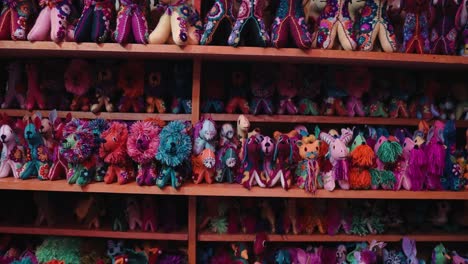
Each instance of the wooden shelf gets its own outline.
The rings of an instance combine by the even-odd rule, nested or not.
[[[178,191],[169,186],[161,190],[155,186],[138,186],[135,182],[123,185],[116,184],[93,183],[83,187],[76,185],[69,185],[65,180],[51,181],[40,181],[36,179],[22,180],[10,178],[0,178],[0,190],[41,191],[68,192],[111,193],[128,194],[178,195],[195,196],[217,196],[240,197],[275,197],[294,198],[359,199],[418,199],[437,200],[441,199],[452,200],[468,200],[468,191],[461,191],[457,192],[447,191],[421,191],[417,192],[409,191],[361,190],[336,190],[332,192],[325,190],[319,190],[314,194],[308,193],[301,189],[294,187],[286,192],[281,187],[267,188],[254,187],[252,190],[248,190],[237,184],[201,184],[185,183]]]
[[[349,242],[370,241],[374,240],[388,242],[399,242],[405,236],[409,237],[419,242],[464,242],[468,241],[468,234],[409,234],[405,235],[392,234],[372,235],[362,236],[341,234],[332,236],[324,234],[300,235],[286,235],[270,234],[268,237],[268,241],[277,242]],[[255,238],[255,234],[224,234],[200,233],[198,236],[198,241],[213,242],[253,242]]]
[[[188,237],[187,233],[168,233],[132,231],[124,232],[118,232],[110,230],[100,230],[80,228],[58,228],[39,226],[41,227],[28,227],[6,226],[0,226],[0,234],[18,234],[37,235],[68,236],[85,237],[104,238],[127,239],[156,240],[187,241]]]
[[[390,66],[412,68],[451,68],[466,69],[468,65],[468,58],[459,56],[451,56],[424,54],[414,54],[351,51],[335,50],[303,50],[291,48],[279,49],[271,48],[249,47],[203,46],[196,45],[181,47],[174,45],[152,45],[128,44],[123,46],[115,43],[98,44],[94,43],[83,43],[79,44],[71,42],[60,43],[48,42],[0,41],[0,56],[5,57],[66,57],[79,57],[100,58],[104,57],[127,58],[139,58],[143,59],[158,58],[189,59],[198,58],[212,60],[272,61],[304,62],[313,63],[341,64]]]
[[[68,113],[71,113],[72,117],[77,118],[88,119],[92,119],[101,118],[111,120],[143,120],[147,118],[156,117],[162,120],[168,121],[177,120],[190,120],[191,116],[190,114],[174,114],[142,113],[126,113],[112,112],[114,113],[104,112],[98,113],[97,115],[91,112],[69,111],[57,111],[58,117],[62,118],[66,117]],[[50,111],[46,110],[36,110],[32,111],[12,109],[0,109],[0,113],[5,113],[11,117],[22,117],[26,115],[30,115],[37,111],[41,113],[44,117],[48,116]]]

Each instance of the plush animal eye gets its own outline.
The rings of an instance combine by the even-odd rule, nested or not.
[[[319,147],[317,145],[316,148],[317,152],[319,149]]]
[[[335,146],[333,146],[333,149],[335,149]]]
[[[406,145],[406,141],[403,145],[405,148],[407,144]]]
[[[117,141],[116,137],[114,137],[111,139],[115,142],[117,142]]]
[[[307,148],[306,146],[304,149],[304,150],[306,153],[308,149]]]
[[[266,243],[265,239],[262,243],[262,246],[265,247],[266,247]]]

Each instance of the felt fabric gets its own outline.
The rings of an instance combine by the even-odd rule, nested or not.
[[[291,35],[295,45],[295,46],[302,49],[310,48],[312,44],[312,40],[306,24],[304,11],[301,0],[280,0],[279,6],[276,12],[276,17],[272,24],[271,37],[272,45],[277,48],[283,48],[288,46],[288,40]]]
[[[69,26],[69,22],[71,18],[73,6],[71,0],[41,0],[39,3],[42,9],[38,16],[34,25],[27,37],[29,41],[40,41],[51,40],[55,42],[61,42],[66,40],[70,40],[69,36],[70,32]]]
[[[148,41],[148,28],[146,18],[146,4],[144,0],[120,0],[120,7],[117,15],[116,26],[116,30],[114,31],[113,38],[117,43],[123,44],[133,42],[140,44],[146,44]]]
[[[417,1],[405,1],[403,9],[404,9],[406,13],[403,27],[403,42],[401,48],[402,52],[409,53],[416,53],[421,54],[429,52],[429,20],[428,18],[429,14],[429,10],[430,0],[419,0]]]
[[[50,163],[48,149],[44,144],[43,140],[38,130],[40,123],[40,118],[39,121],[35,120],[33,124],[32,122],[27,124],[24,130],[24,137],[26,141],[27,145],[25,152],[25,162],[23,166],[19,171],[19,178],[25,180],[23,179],[28,179],[34,176],[41,180],[47,179],[49,171]]]
[[[227,45],[227,41],[230,33],[235,22],[234,9],[233,0],[216,0],[206,17],[206,20],[203,34],[200,40],[200,45],[211,45],[209,44]]]
[[[45,104],[44,97],[42,91],[40,90],[38,64],[33,62],[26,65],[26,69],[28,81],[28,88],[26,96],[26,100],[25,105],[27,110],[32,111],[36,105],[40,109],[45,109]]]
[[[274,169],[272,177],[268,180],[267,185],[269,187],[274,187],[279,181],[284,190],[288,190],[292,183],[293,179],[293,175],[291,169],[292,160],[293,154],[293,147],[290,139],[287,135],[283,134],[278,137],[276,141],[275,149],[273,157]],[[310,186],[314,185],[311,181]]]
[[[209,184],[213,183],[215,175],[216,169],[215,165],[216,161],[215,153],[213,150],[206,148],[197,155],[192,155],[192,176],[194,183],[198,184],[204,181]]]
[[[338,42],[344,50],[355,50],[357,46],[356,39],[354,32],[354,19],[349,8],[353,1],[349,0],[327,0],[326,4],[319,17],[317,30],[314,34],[313,46],[316,47],[326,49],[332,49],[336,47],[336,42]]]
[[[29,0],[3,0],[3,7],[0,16],[0,40],[26,40],[32,22],[31,19],[33,15],[35,10],[33,2]]]
[[[463,50],[462,55],[468,56],[468,7],[467,0],[463,0],[465,1],[462,1],[456,15],[456,25],[458,30],[461,31],[462,43],[464,51]]]
[[[457,30],[455,24],[455,20],[456,14],[458,10],[459,4],[454,0],[434,0],[430,6],[432,28],[430,38],[430,54],[440,54],[451,55],[455,54],[456,50],[457,38]]]
[[[84,7],[81,15],[76,25],[74,34],[74,38],[76,42],[94,42],[101,43],[106,42],[109,38],[111,34],[111,23],[114,19],[114,8],[112,0],[84,0]]]
[[[198,45],[200,40],[203,28],[198,12],[188,0],[165,0],[160,1],[159,8],[165,11],[161,17],[157,26],[149,36],[149,43],[154,44],[163,44],[167,43],[172,34],[172,41],[177,45],[183,46],[189,44],[194,45]]]
[[[263,177],[261,172],[262,170],[261,145],[260,144],[262,140],[261,137],[257,137],[257,135],[251,135],[248,139],[244,141],[242,154],[244,152],[242,163],[243,173],[242,178],[240,183],[246,188],[250,190],[252,186],[257,185],[261,187],[267,187],[267,179]]]
[[[265,47],[269,44],[270,40],[263,18],[263,12],[265,4],[265,0],[242,0],[234,27],[229,37],[228,41],[228,45],[236,47],[240,45],[255,46]]]
[[[379,39],[380,45],[385,52],[395,52],[397,49],[397,44],[393,26],[387,14],[387,0],[366,0],[364,8],[361,11],[361,18],[359,22],[359,28],[360,34],[357,40],[358,42],[359,49],[365,51],[373,51],[377,38]]]
[[[13,106],[13,101],[16,100],[17,105],[20,109],[25,107],[25,99],[26,85],[23,80],[24,80],[23,74],[24,66],[23,62],[17,61],[12,61],[7,65],[8,73],[8,80],[5,94],[4,101],[1,106],[1,108],[8,108]]]
[[[235,146],[231,144],[225,144],[222,148],[218,150],[216,164],[216,173],[215,180],[218,182],[225,182],[232,183],[236,181],[239,175],[239,167],[238,152]]]

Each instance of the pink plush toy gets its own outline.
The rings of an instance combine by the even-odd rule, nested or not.
[[[13,61],[8,64],[8,81],[6,87],[6,93],[4,98],[4,102],[2,103],[1,108],[7,108],[11,107],[14,99],[16,99],[19,108],[24,108],[26,84],[22,81],[24,80],[23,75],[23,64],[19,61]]]
[[[263,156],[262,176],[267,179],[270,179],[274,177],[274,167],[273,158],[274,154],[275,146],[276,145],[274,140],[268,136],[265,136],[261,142],[261,149]]]
[[[432,29],[430,39],[430,53],[437,54],[454,55],[456,51],[457,40],[458,34],[457,29],[455,24],[455,20],[459,5],[459,2],[456,0],[433,0],[430,6],[430,24],[432,25]]]
[[[143,198],[142,205],[142,230],[145,231],[149,231],[153,232],[157,231],[158,223],[157,218],[157,214],[156,205],[153,198],[150,196],[146,196]]]
[[[70,106],[70,110],[75,111],[90,111],[90,102],[88,94],[87,94],[92,84],[91,66],[89,64],[86,60],[78,59],[74,59],[70,61],[70,62],[65,72],[64,77],[66,91],[72,93],[74,97]]]
[[[73,40],[73,35],[72,31],[73,26],[69,23],[72,16],[73,6],[71,0],[40,0],[39,3],[42,9],[33,27],[27,37],[29,41],[42,41],[51,40],[55,42],[61,42],[67,40]]]
[[[408,138],[410,137],[405,138],[403,145],[403,164],[400,164],[401,169],[402,173],[402,187],[407,190],[418,191],[422,190],[424,182],[426,168],[427,164],[427,158],[425,152],[422,148],[423,140],[420,131],[416,131],[414,139]]]
[[[278,92],[280,99],[279,106],[277,112],[279,115],[286,114],[290,114],[294,115],[298,113],[298,108],[295,103],[294,100],[298,92],[299,78],[297,66],[292,64],[282,64],[280,71],[282,75],[278,82]]]
[[[34,62],[26,63],[26,70],[28,82],[28,88],[26,96],[26,101],[25,105],[27,110],[32,111],[37,104],[39,109],[45,109],[45,103],[44,99],[43,94],[40,89],[39,81],[39,77],[38,64]]]
[[[117,16],[116,29],[114,32],[113,37],[116,42],[122,44],[128,43],[133,39],[137,43],[142,44],[146,44],[148,40],[148,28],[146,18],[146,1],[142,0],[120,0],[119,3],[120,4],[119,9]]]
[[[21,169],[23,161],[23,154],[22,149],[19,143],[19,138],[15,133],[12,127],[14,127],[11,120],[3,112],[2,117],[2,124],[0,128],[0,138],[2,145],[0,160],[0,178],[8,177],[12,174],[15,178],[19,178],[18,170]]]
[[[340,230],[342,228],[346,234],[350,234],[352,225],[352,217],[347,206],[346,202],[342,201],[334,200],[329,201],[327,206],[328,210],[327,219],[326,221],[328,226],[328,234],[333,235],[337,234]]]
[[[136,180],[139,185],[154,185],[157,177],[157,167],[154,155],[158,149],[160,141],[159,138],[159,133],[164,125],[164,121],[150,120],[145,121],[140,121],[136,122],[130,127],[129,136],[127,142],[127,153],[138,165],[138,170]]]
[[[288,190],[293,182],[293,175],[291,169],[292,160],[293,156],[293,145],[288,135],[284,134],[277,133],[275,136],[276,142],[274,154],[273,158],[274,166],[274,172],[272,176],[267,183],[268,187],[274,187],[279,181],[284,190]]]
[[[261,169],[261,144],[263,137],[259,135],[251,135],[248,139],[244,141],[242,154],[243,152],[242,169],[244,170],[242,179],[241,184],[246,188],[250,190],[253,185],[257,184],[261,187],[266,187],[266,183],[267,179],[260,177],[262,176]]]
[[[329,146],[330,161],[333,166],[332,173],[334,180],[337,180],[341,188],[345,190],[349,190],[349,184],[348,180],[349,174],[349,165],[347,159],[349,151],[346,145],[351,141],[353,133],[350,129],[341,129],[341,136],[337,137],[333,137],[332,135],[322,132],[320,134],[320,139],[326,142]]]
[[[42,119],[43,127],[45,127],[44,123],[50,123],[51,127],[51,131],[52,137],[50,141],[52,148],[52,164],[49,173],[48,178],[51,180],[56,180],[62,178],[68,174],[68,162],[64,159],[63,155],[59,150],[61,144],[64,138],[63,135],[63,130],[66,124],[71,121],[71,114],[67,114],[66,118],[63,120],[57,117],[56,111],[51,111],[48,119]]]
[[[361,116],[365,116],[364,105],[363,107],[362,99],[363,95],[368,92],[371,85],[371,75],[367,67],[355,67],[348,73],[347,90],[349,97],[346,105],[347,107],[348,114],[351,118],[356,115]]]
[[[426,157],[429,162],[428,162],[426,178],[426,188],[430,190],[441,190],[442,188],[440,179],[444,172],[445,164],[445,160],[446,150],[445,150],[443,133],[445,125],[442,121],[437,120],[430,129],[428,133],[427,138],[425,149]]]
[[[32,20],[33,16],[36,11],[34,2],[29,0],[11,0],[7,1],[3,1],[3,7],[1,11],[0,18],[0,40],[26,40],[26,37],[33,21]]]
[[[126,212],[128,219],[128,225],[130,230],[136,230],[137,228],[141,228],[143,227],[141,217],[141,209],[139,204],[136,198],[134,197],[128,197],[126,200]]]

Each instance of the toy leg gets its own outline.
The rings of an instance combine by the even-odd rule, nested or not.
[[[350,97],[350,100],[349,98],[346,104],[348,113],[348,114],[350,117],[354,117],[356,115],[355,108],[357,108],[356,105],[356,98],[352,97]]]
[[[14,178],[18,179],[19,177],[19,170],[21,169],[22,165],[22,164],[17,162],[11,161],[9,161],[12,172]]]
[[[87,167],[89,166],[84,166],[79,175],[76,182],[79,186],[84,186],[88,184],[92,181],[92,171],[91,173],[92,168]]]
[[[97,100],[98,102],[96,104],[92,104],[90,108],[91,112],[95,113],[96,114],[100,112],[104,105],[104,98],[102,97],[98,97]]]
[[[78,171],[79,169],[80,168],[76,165],[73,165],[69,164],[67,173],[66,178],[68,183],[71,184],[75,184],[78,177],[77,169]]]
[[[48,163],[38,162],[37,161],[36,168],[37,172],[37,176],[39,180],[46,180],[50,179],[48,177],[50,167]]]
[[[282,99],[281,101],[280,99],[279,107],[277,111],[278,116],[279,115],[283,115],[286,111],[286,107],[287,99]]]
[[[376,38],[378,34],[378,26],[370,30],[362,27],[360,29],[361,34],[358,40],[358,42],[360,50],[365,51],[372,51],[374,47],[374,43]]]
[[[338,180],[338,183],[341,189],[345,190],[349,190],[350,187],[348,181],[344,180]]]
[[[108,166],[100,159],[97,156],[95,157],[96,163],[95,167],[96,169],[94,180],[97,182],[102,182],[104,179],[105,175],[107,172]]]
[[[355,50],[357,46],[357,44],[355,40],[353,28],[353,24],[351,20],[345,20],[343,21],[338,21],[337,24],[337,35],[340,43],[344,50]]]
[[[141,186],[146,185],[147,179],[150,177],[147,177],[147,171],[145,167],[144,168],[142,164],[138,164],[138,169],[136,179],[137,184]]]
[[[54,8],[51,9],[50,14],[51,24],[50,33],[50,37],[52,41],[57,42],[61,42],[65,40],[67,36],[68,27],[68,23],[67,19],[71,12],[71,7],[64,0]],[[60,13],[64,11],[65,15]],[[65,13],[66,10],[69,13]]]
[[[104,42],[108,39],[110,32],[110,26],[105,24],[108,23],[114,19],[111,14],[112,14],[112,12],[111,7],[105,7],[97,8],[98,7],[94,8],[93,17],[93,21],[91,29],[91,41],[99,43],[103,43]],[[108,9],[107,12],[103,10]]]
[[[152,44],[165,44],[169,38],[171,34],[171,16],[170,16],[165,13],[166,14],[163,14],[159,21],[158,25],[156,27],[149,36],[149,43]]]
[[[174,171],[173,170],[171,177],[171,182],[172,186],[174,189],[178,189],[182,184],[183,180],[181,176],[178,172]]]
[[[106,184],[110,184],[114,182],[115,182],[116,178],[116,173],[114,165],[109,165],[108,169],[105,176],[104,177],[104,181]]]
[[[8,6],[4,6],[2,12],[0,16],[0,40],[7,40],[11,38],[11,14],[12,12],[10,7]]]
[[[244,171],[243,176],[240,183],[241,184],[246,188],[249,190],[251,189],[253,180],[254,179],[250,172],[251,171]]]
[[[120,103],[119,110],[121,112],[129,112],[132,105],[132,100],[129,98],[125,96],[123,96]]]
[[[33,176],[35,174],[37,174],[37,172],[35,164],[32,162],[28,162],[24,164],[19,173],[20,179],[24,180],[29,178]]]
[[[235,112],[237,108],[238,106],[243,114],[248,114],[250,109],[249,108],[248,102],[244,98],[238,97],[233,97],[235,98],[231,98],[226,106],[225,110],[226,112],[231,114]]]
[[[335,28],[336,29],[335,25],[336,21],[332,21],[327,19],[321,19],[319,22],[317,32],[314,36],[313,45],[314,48],[331,49],[333,48],[333,45],[335,41],[336,32]]]
[[[310,48],[312,44],[312,40],[306,24],[304,19],[302,18],[291,18],[290,16],[290,21],[289,25],[290,29],[290,33],[292,36],[297,47],[301,49],[306,49]]]
[[[291,18],[289,16],[282,20],[277,17],[274,21],[274,22],[272,26],[271,39],[272,45],[276,48],[283,48],[287,46],[288,42],[288,36],[287,27],[289,26],[289,22]],[[280,32],[281,28],[283,30]]]
[[[148,96],[146,99],[146,105],[147,103],[146,112],[149,113],[154,113],[155,109],[155,103],[154,105],[155,97]]]
[[[189,44],[190,45],[199,45],[199,38],[194,36],[195,27],[191,26],[187,16],[181,15],[177,12],[173,12],[171,19],[171,25],[172,37],[175,44],[181,46]],[[188,11],[191,12],[193,11]]]
[[[11,167],[9,163],[9,160],[4,160],[0,165],[0,178],[8,177],[9,176]],[[15,178],[17,178],[16,176]]]
[[[148,41],[148,29],[147,22],[145,18],[145,15],[140,11],[142,10],[139,9],[135,10],[133,16],[131,17],[132,23],[132,29],[134,38],[136,42],[137,43],[142,44],[146,44]]]
[[[64,163],[61,162],[63,161],[58,160],[50,167],[48,178],[51,180],[57,180],[61,178],[62,176],[67,174],[67,168],[66,168]]]
[[[116,23],[116,29],[114,32],[114,40],[118,43],[123,44],[127,42],[128,42],[131,31],[132,25],[132,20],[130,15],[126,14],[127,9],[125,8],[121,10],[120,10],[117,16]]]
[[[94,25],[93,24],[93,16],[95,15],[93,9],[95,8],[92,6],[88,6],[88,5],[83,8],[82,14],[77,23],[75,29],[74,34],[74,38],[76,42],[86,42],[91,40],[91,29]],[[91,41],[95,42],[95,39]]]
[[[347,112],[345,108],[342,100],[340,99],[335,99],[334,102],[334,108],[336,113],[340,116],[346,116],[347,114]]]
[[[144,106],[143,99],[139,97],[137,98],[132,98],[131,100],[133,111],[136,113],[142,112]]]
[[[318,115],[319,113],[318,109],[317,108],[317,104],[313,102],[309,99],[307,98],[305,98],[301,100],[300,99],[298,112],[303,115]]]
[[[393,27],[387,23],[385,25],[381,23],[380,25],[379,23],[380,28],[379,33],[379,38],[383,51],[388,52],[395,52],[397,49],[396,41],[396,37],[393,31]]]
[[[159,188],[163,188],[168,182],[170,178],[169,172],[170,174],[170,169],[168,168],[163,168],[160,173],[156,180],[156,184]]]

